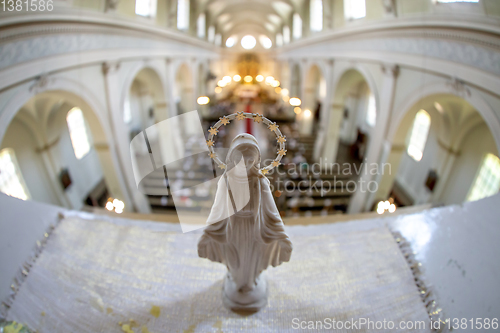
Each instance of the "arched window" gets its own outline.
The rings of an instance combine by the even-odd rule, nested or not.
[[[201,13],[198,17],[197,22],[197,36],[200,38],[204,38],[205,36],[206,22],[206,18],[205,13]]]
[[[366,121],[369,126],[374,127],[376,123],[376,103],[375,96],[370,92],[368,99],[368,105],[366,117]]]
[[[148,17],[156,17],[157,0],[136,0],[135,5],[135,13],[138,15]]]
[[[290,28],[288,26],[284,26],[283,29],[283,40],[284,44],[286,44],[290,43]]]
[[[87,129],[83,115],[82,110],[76,107],[69,111],[66,118],[72,144],[76,158],[80,159],[87,155],[90,150],[90,144]]]
[[[322,30],[323,28],[323,0],[311,0],[310,3],[310,30],[313,31],[317,32]]]
[[[302,37],[302,20],[299,14],[298,13],[294,13],[293,18],[293,37],[294,39],[298,39]]]
[[[349,20],[357,19],[362,18],[366,16],[366,0],[344,0],[344,14],[346,19]]]
[[[6,148],[0,151],[0,191],[6,194],[23,200],[27,200],[30,196],[26,185],[23,178],[13,149],[9,148]]]
[[[467,201],[473,201],[477,200],[496,194],[500,189],[500,159],[496,156],[490,153],[484,158],[478,173],[469,193],[467,197]]]
[[[190,4],[189,0],[178,0],[177,3],[177,29],[182,30],[188,30],[189,28],[190,5]]]
[[[410,134],[408,146],[407,151],[408,155],[412,157],[416,161],[420,161],[422,158],[430,127],[431,119],[428,113],[424,110],[420,110],[416,114]]]

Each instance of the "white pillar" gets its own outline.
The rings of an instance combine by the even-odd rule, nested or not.
[[[370,139],[368,150],[366,156],[360,177],[360,184],[364,184],[364,188],[359,188],[353,196],[349,205],[349,213],[358,213],[370,209],[374,195],[368,195],[370,194],[366,187],[372,180],[377,181],[376,177],[370,173],[368,168],[374,163],[378,163],[379,169],[386,161],[388,154],[383,152],[383,145],[387,135],[388,125],[391,118],[394,101],[395,91],[399,69],[399,65],[382,65],[382,71],[384,73],[378,101],[377,119],[375,127],[376,129]]]
[[[440,201],[444,190],[446,186],[452,170],[454,164],[459,153],[459,152],[454,150],[450,147],[446,146],[440,141],[438,141],[439,145],[438,161],[438,165],[437,172],[439,178],[438,179],[432,195],[430,198],[431,202],[436,203]]]

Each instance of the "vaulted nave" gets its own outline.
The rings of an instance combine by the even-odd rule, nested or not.
[[[494,0],[32,0],[0,2],[0,302],[0,332],[160,332],[350,330],[327,325],[326,319],[349,321],[393,321],[395,328],[363,327],[359,331],[430,332],[488,330],[497,327],[500,314],[499,266],[500,140],[500,1]],[[195,245],[213,227],[210,222],[221,203],[221,189],[231,194],[225,206],[235,217],[249,207],[260,211],[270,206],[293,244],[291,258],[262,269],[267,276],[266,306],[250,316],[230,311],[220,298],[224,275],[230,267],[229,258],[220,265],[205,260]],[[254,140],[258,155],[241,155],[242,167],[267,185],[230,183],[231,172],[238,172],[233,146],[241,137]],[[236,196],[240,191],[251,193],[256,187],[263,191],[256,203]],[[218,242],[237,233],[229,227],[217,231]],[[241,256],[242,239],[235,243],[231,256]],[[268,213],[259,213],[261,221],[273,220]],[[400,326],[421,321],[422,327]],[[255,244],[269,244],[265,237]],[[266,230],[256,224],[252,230]]]

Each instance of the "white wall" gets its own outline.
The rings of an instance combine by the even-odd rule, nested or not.
[[[61,204],[53,190],[50,183],[51,181],[47,172],[43,161],[40,155],[41,153],[36,151],[37,147],[34,139],[28,128],[18,120],[14,119],[10,125],[2,142],[0,150],[6,148],[11,148],[14,150],[20,169],[29,191],[32,200],[55,205]]]

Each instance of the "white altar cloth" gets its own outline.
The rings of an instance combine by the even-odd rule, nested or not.
[[[426,329],[411,332],[429,332],[429,317],[420,297],[411,272],[389,230],[379,223],[352,222],[346,223],[285,227],[294,245],[291,262],[267,270],[269,293],[268,305],[261,312],[246,316],[230,312],[222,306],[221,291],[222,283],[226,268],[222,265],[198,258],[196,251],[200,232],[181,234],[179,226],[164,223],[88,220],[78,217],[69,217],[61,222],[50,237],[45,248],[22,285],[8,313],[8,319],[23,323],[40,333],[123,332],[121,325],[132,323],[132,332],[280,332],[297,331],[297,325],[309,325],[309,321],[327,324],[333,319],[337,321],[393,321],[397,327],[402,322],[425,322]],[[365,326],[356,330],[343,329],[327,331],[346,332],[407,332],[407,329],[373,330]],[[159,317],[152,316],[151,310],[154,305],[160,309]]]

